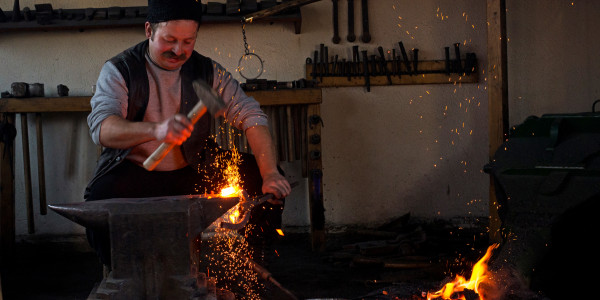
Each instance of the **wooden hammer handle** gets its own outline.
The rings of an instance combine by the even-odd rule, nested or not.
[[[144,162],[143,165],[146,170],[151,171],[156,167],[174,146],[173,144],[163,142]],[[197,103],[188,114],[187,117],[193,125],[206,113],[207,109],[200,99]]]

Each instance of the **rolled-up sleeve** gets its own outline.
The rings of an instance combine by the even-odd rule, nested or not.
[[[262,110],[259,103],[252,97],[245,94],[238,82],[234,77],[219,64],[213,61],[214,73],[213,87],[222,98],[226,104],[226,108],[218,113],[218,115],[223,115],[225,120],[237,128],[244,131],[248,128],[261,125],[268,126],[268,121],[267,116]]]
[[[114,115],[124,117],[126,116],[128,101],[128,90],[125,82],[122,76],[116,67],[111,62],[106,62],[101,69],[96,85],[96,89],[91,101],[91,113],[88,115],[87,120],[91,137],[95,144],[100,145],[100,134],[102,122],[109,116]]]

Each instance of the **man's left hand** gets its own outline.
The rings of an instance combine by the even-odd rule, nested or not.
[[[281,199],[287,197],[291,192],[291,187],[289,183],[284,176],[279,173],[274,173],[266,175],[263,179],[262,192],[265,194],[269,193],[273,194],[275,199]]]

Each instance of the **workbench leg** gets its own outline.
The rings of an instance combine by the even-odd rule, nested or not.
[[[315,251],[321,251],[325,250],[325,224],[323,198],[323,178],[321,154],[321,143],[310,142],[312,136],[318,135],[320,137],[321,133],[322,121],[320,115],[320,104],[310,104],[307,109],[307,114],[308,120],[307,124],[308,148],[308,157],[307,161],[308,167],[309,195],[310,213],[312,248]]]
[[[4,270],[11,261],[14,255],[15,239],[15,199],[14,170],[15,166],[14,162],[15,158],[14,147],[14,134],[11,139],[0,138],[0,266],[0,270]],[[0,122],[3,128],[2,132],[14,132],[16,135],[15,122],[15,113],[4,113],[0,115]],[[10,137],[10,134],[3,136]]]

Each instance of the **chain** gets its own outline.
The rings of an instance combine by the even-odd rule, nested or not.
[[[248,47],[246,36],[245,29],[245,21],[242,17],[241,25],[242,23],[242,32],[244,44],[245,51],[245,55],[249,55],[250,53]]]

